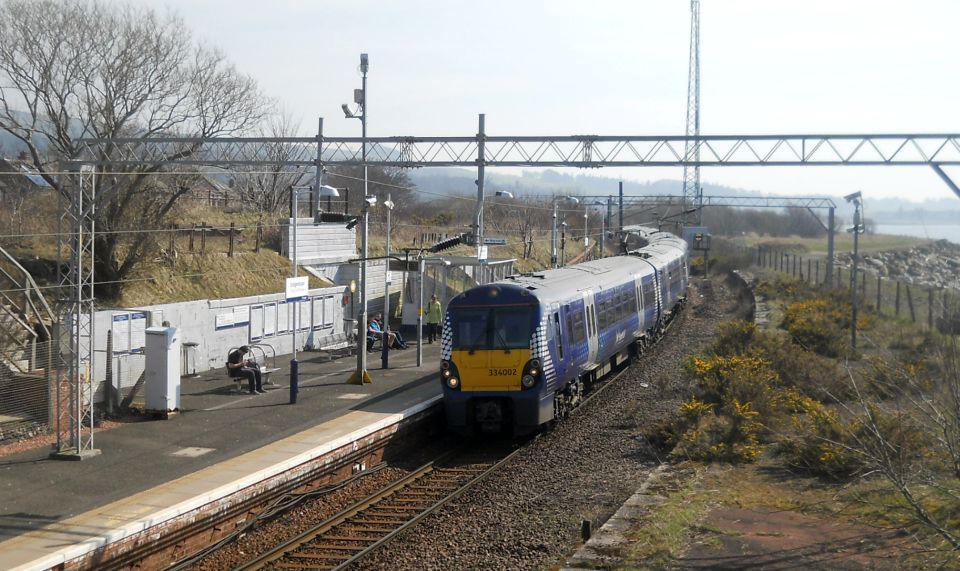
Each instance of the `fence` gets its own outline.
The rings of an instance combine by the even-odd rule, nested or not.
[[[886,278],[865,268],[858,268],[856,279],[852,278],[852,268],[835,266],[833,283],[826,284],[826,261],[776,249],[757,247],[756,261],[759,266],[772,269],[817,286],[848,289],[857,288],[859,302],[864,309],[891,316],[907,318],[912,322],[925,325],[929,329],[938,328],[942,333],[955,334],[960,333],[960,312],[958,308],[960,297],[956,291],[910,283],[901,280]]]
[[[253,244],[248,251],[259,252],[263,244],[264,238],[264,229],[263,224],[259,222],[254,226],[238,226],[233,221],[227,226],[209,226],[205,223],[195,224],[183,229],[175,223],[167,230],[168,236],[167,250],[171,253],[180,251],[185,243],[187,252],[198,254],[202,256],[208,253],[222,253],[225,248],[227,256],[232,257],[238,252],[242,234],[248,236],[253,233]]]
[[[27,438],[47,433],[55,422],[56,384],[51,380],[57,378],[57,372],[51,360],[54,354],[52,340],[36,344],[36,360],[31,367],[24,367],[24,371],[15,370],[8,366],[0,367],[0,441]]]

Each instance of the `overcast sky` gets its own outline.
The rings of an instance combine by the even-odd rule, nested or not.
[[[468,136],[476,133],[478,113],[485,113],[488,135],[683,135],[685,126],[690,17],[688,0],[523,0],[374,2],[367,0],[138,0],[162,11],[166,6],[179,13],[198,38],[225,51],[238,68],[252,76],[300,123],[303,135],[315,133],[317,117],[324,116],[326,135],[359,135],[359,122],[344,120],[340,107],[360,85],[359,53],[369,53],[368,124],[369,135]],[[701,133],[706,134],[890,133],[960,133],[960,47],[955,36],[960,19],[960,0],[701,0]],[[781,194],[823,193],[841,195],[860,189],[869,197],[945,198],[955,196],[929,168],[888,167],[858,168],[703,168],[703,181]],[[593,173],[636,180],[682,179],[682,169],[634,169]],[[947,169],[960,184],[960,166]]]

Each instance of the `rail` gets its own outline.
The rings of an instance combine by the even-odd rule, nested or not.
[[[496,450],[489,453],[496,458],[472,458],[461,450],[449,453],[421,467],[397,482],[356,503],[342,512],[241,567],[236,571],[247,571],[264,568],[272,564],[282,565],[282,560],[295,561],[294,566],[301,568],[341,569],[356,562],[442,506],[457,497],[511,460],[523,448],[519,448],[504,456]]]

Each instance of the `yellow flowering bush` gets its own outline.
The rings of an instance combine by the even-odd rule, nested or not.
[[[830,357],[840,356],[844,352],[845,331],[850,326],[850,311],[844,304],[832,296],[824,296],[790,303],[786,308],[783,321],[781,325],[787,331],[794,342],[815,353]]]

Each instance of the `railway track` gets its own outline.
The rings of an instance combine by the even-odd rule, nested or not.
[[[292,570],[319,569],[340,569],[357,561],[441,506],[455,498],[507,462],[522,448],[507,453],[503,448],[480,451],[456,451],[423,466],[396,483],[360,501],[326,521],[240,567],[235,571],[247,571],[261,569]]]
[[[508,453],[503,448],[452,452],[421,467],[395,483],[358,502],[331,518],[236,569],[235,571],[270,570],[342,569],[371,553],[398,534],[414,525],[421,519],[457,497],[506,463],[522,450],[522,446]],[[578,408],[571,412],[578,413],[586,403],[594,399],[623,374],[626,368],[614,370],[592,389]],[[677,319],[673,319],[665,325],[658,338],[666,333]],[[673,317],[682,319],[685,311]]]

